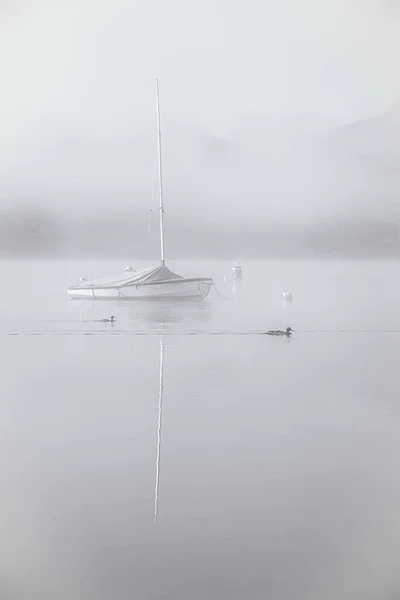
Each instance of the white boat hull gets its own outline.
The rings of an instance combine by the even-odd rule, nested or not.
[[[182,282],[172,282],[158,283],[134,286],[108,287],[89,287],[85,288],[77,287],[68,288],[67,292],[70,298],[96,300],[100,299],[109,300],[114,299],[123,300],[146,299],[177,299],[200,300],[205,298],[208,294],[212,284],[212,280],[191,280],[187,281],[183,280]]]

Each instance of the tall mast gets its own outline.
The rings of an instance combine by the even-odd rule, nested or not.
[[[161,257],[161,261],[163,265],[165,264],[164,251],[164,226],[163,219],[164,215],[163,200],[163,192],[162,169],[162,163],[161,140],[161,129],[160,114],[159,91],[159,83],[157,78],[156,80],[156,88],[157,110],[157,119],[158,141],[158,159],[159,181],[159,199],[160,203],[159,207],[160,215],[160,239]]]

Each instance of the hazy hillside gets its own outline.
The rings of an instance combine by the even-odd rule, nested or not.
[[[73,136],[55,140],[43,139],[41,146],[26,154],[21,165],[19,161],[2,174],[0,189],[4,205],[9,198],[33,195],[41,200],[42,204],[64,212],[87,210],[106,212],[131,210],[135,212],[150,210],[155,182],[157,153],[155,131],[143,132],[114,139],[90,139]],[[276,204],[270,193],[280,196],[285,193],[286,181],[269,165],[246,154],[239,142],[219,138],[180,124],[166,122],[163,143],[164,187],[166,208],[171,215],[222,223],[228,220],[239,220],[253,214],[259,217],[270,215],[266,203]],[[25,176],[20,177],[21,167]]]
[[[289,221],[277,227],[269,223],[244,223],[240,225],[228,224],[222,227],[215,223],[196,223],[191,219],[177,219],[169,216],[166,220],[166,249],[168,258],[223,258],[228,260],[252,258],[341,257],[371,258],[400,257],[400,231],[397,224],[364,219],[350,220],[321,220],[316,223],[301,226]],[[68,218],[43,210],[18,209],[0,212],[0,258],[15,258],[112,257],[119,257],[123,262],[141,258],[157,261],[159,257],[159,239],[157,215],[153,215],[150,229],[141,215],[129,213],[114,215],[86,213],[77,218]]]
[[[396,102],[380,117],[320,132],[326,124],[323,119],[288,119],[280,128],[276,122],[257,120],[232,134],[231,139],[223,139],[183,124],[166,122],[163,140],[167,246],[173,256],[284,256],[291,255],[400,256],[398,225],[400,218],[400,102]],[[119,255],[158,256],[157,217],[156,143],[154,130],[111,140],[79,138],[73,135],[57,140],[43,139],[41,146],[23,156],[24,177],[20,179],[21,161],[2,175],[0,188],[3,210],[0,226],[0,251],[2,256],[47,254],[72,255]]]
[[[330,130],[323,134],[296,145],[285,158],[287,169],[298,179],[300,188],[308,190],[310,195],[320,202],[320,210],[325,201],[327,215],[348,214],[354,217],[396,221],[400,218],[400,102],[396,102],[381,116]]]

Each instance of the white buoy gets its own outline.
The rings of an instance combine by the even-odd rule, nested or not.
[[[287,291],[283,291],[282,295],[284,303],[285,302],[292,302],[292,295],[291,293]]]
[[[242,268],[240,264],[236,261],[235,260],[232,270],[232,276],[234,280],[241,280],[242,278]]]

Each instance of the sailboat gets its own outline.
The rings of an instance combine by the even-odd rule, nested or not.
[[[161,128],[159,92],[159,84],[157,78],[156,83],[157,128],[158,148],[159,209],[160,240],[161,260],[159,264],[148,268],[133,270],[129,267],[121,273],[89,281],[81,279],[81,283],[68,287],[67,292],[71,298],[104,299],[133,299],[137,298],[148,299],[156,298],[181,299],[188,299],[201,300],[207,296],[213,283],[212,278],[192,277],[184,277],[175,273],[168,269],[165,263],[164,242],[164,213],[162,167]]]

